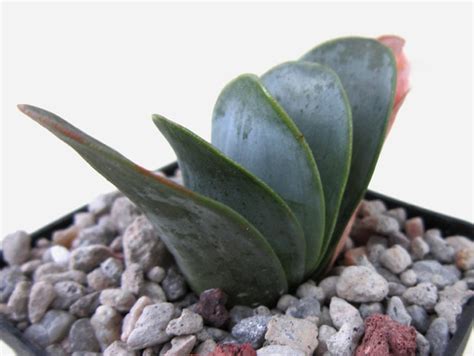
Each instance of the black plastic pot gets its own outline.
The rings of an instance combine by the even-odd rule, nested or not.
[[[385,203],[389,209],[399,207],[406,209],[408,217],[413,217],[418,216],[423,218],[426,228],[437,228],[441,230],[444,236],[459,234],[474,240],[474,225],[468,222],[455,218],[444,215],[397,200],[375,192],[367,191],[365,198],[369,200],[380,199]],[[21,356],[40,356],[47,355],[45,351],[28,341],[18,329],[2,315],[0,315],[0,338]],[[444,354],[446,356],[462,356],[473,327],[474,315],[474,298],[471,298],[469,302],[464,306],[462,315],[458,321],[458,326],[457,331],[453,336]],[[81,211],[86,211],[85,206],[71,213],[44,227],[32,234],[32,243],[34,246],[39,238],[51,238],[53,231],[65,228],[72,224],[74,214]],[[173,163],[159,170],[169,176],[173,175],[177,168],[177,163]],[[3,259],[2,251],[0,249],[0,268],[4,267],[5,263]]]

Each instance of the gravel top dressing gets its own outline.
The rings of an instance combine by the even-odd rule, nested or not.
[[[0,270],[0,311],[31,341],[52,355],[125,355],[190,355],[302,355],[443,355],[451,336],[457,329],[456,321],[464,305],[474,293],[474,243],[465,236],[442,236],[439,229],[425,230],[423,220],[418,217],[407,219],[404,208],[388,209],[381,200],[363,201],[344,252],[326,277],[319,281],[308,280],[290,294],[282,295],[276,306],[228,306],[226,293],[219,289],[210,289],[197,296],[190,291],[172,257],[149,222],[133,204],[119,193],[113,192],[99,197],[88,205],[88,212],[76,213],[72,226],[54,232],[52,240],[42,239],[31,249],[31,236],[21,231],[6,236],[2,246],[4,259],[8,266]]]

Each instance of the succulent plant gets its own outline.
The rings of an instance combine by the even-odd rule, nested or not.
[[[20,110],[48,129],[78,152],[84,159],[135,203],[147,216],[172,254],[192,289],[198,293],[210,288],[222,288],[234,304],[271,304],[281,295],[307,278],[323,271],[329,262],[348,222],[366,190],[380,152],[394,104],[397,82],[397,65],[392,49],[381,43],[397,42],[401,53],[400,39],[388,36],[380,40],[352,37],[333,40],[312,49],[299,60],[278,65],[261,76],[244,74],[230,82],[221,93],[215,106],[212,121],[212,145],[183,127],[159,115],[153,115],[153,121],[175,150],[185,186],[181,186],[162,176],[139,166],[50,112],[29,105],[19,105]]]

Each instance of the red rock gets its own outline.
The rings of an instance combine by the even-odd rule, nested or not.
[[[256,356],[257,354],[251,345],[247,343],[248,344],[237,345],[239,344],[230,344],[218,345],[211,354],[207,356]]]
[[[227,296],[222,290],[218,288],[214,288],[205,291],[200,294],[199,300],[194,309],[194,311],[202,316],[205,323],[208,325],[215,327],[220,327],[224,325],[229,318],[229,314],[225,306],[227,300]]]
[[[375,314],[365,319],[365,334],[361,343],[357,348],[355,356],[414,356],[416,352],[416,330],[410,326],[406,326],[392,320],[389,316],[380,314]]]

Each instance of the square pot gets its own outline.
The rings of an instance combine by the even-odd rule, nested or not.
[[[400,201],[372,191],[367,191],[364,199],[371,200],[378,199],[383,201],[386,205],[388,209],[400,207],[406,210],[408,218],[417,216],[422,217],[426,228],[437,228],[441,230],[444,236],[459,234],[474,240],[474,225],[468,222],[441,214]],[[47,356],[46,352],[27,340],[19,330],[5,317],[0,314],[0,339],[6,343],[21,356]],[[452,337],[444,354],[446,356],[453,356],[462,355],[470,336],[474,317],[474,297],[463,306],[463,312],[458,320],[458,325],[456,333]],[[85,211],[88,207],[84,206],[40,229],[31,235],[33,246],[39,238],[44,238],[51,239],[53,232],[56,230],[65,228],[72,224],[74,213]],[[159,170],[168,176],[173,176],[178,167],[177,163],[172,163]],[[5,266],[1,249],[0,251],[0,269]]]

